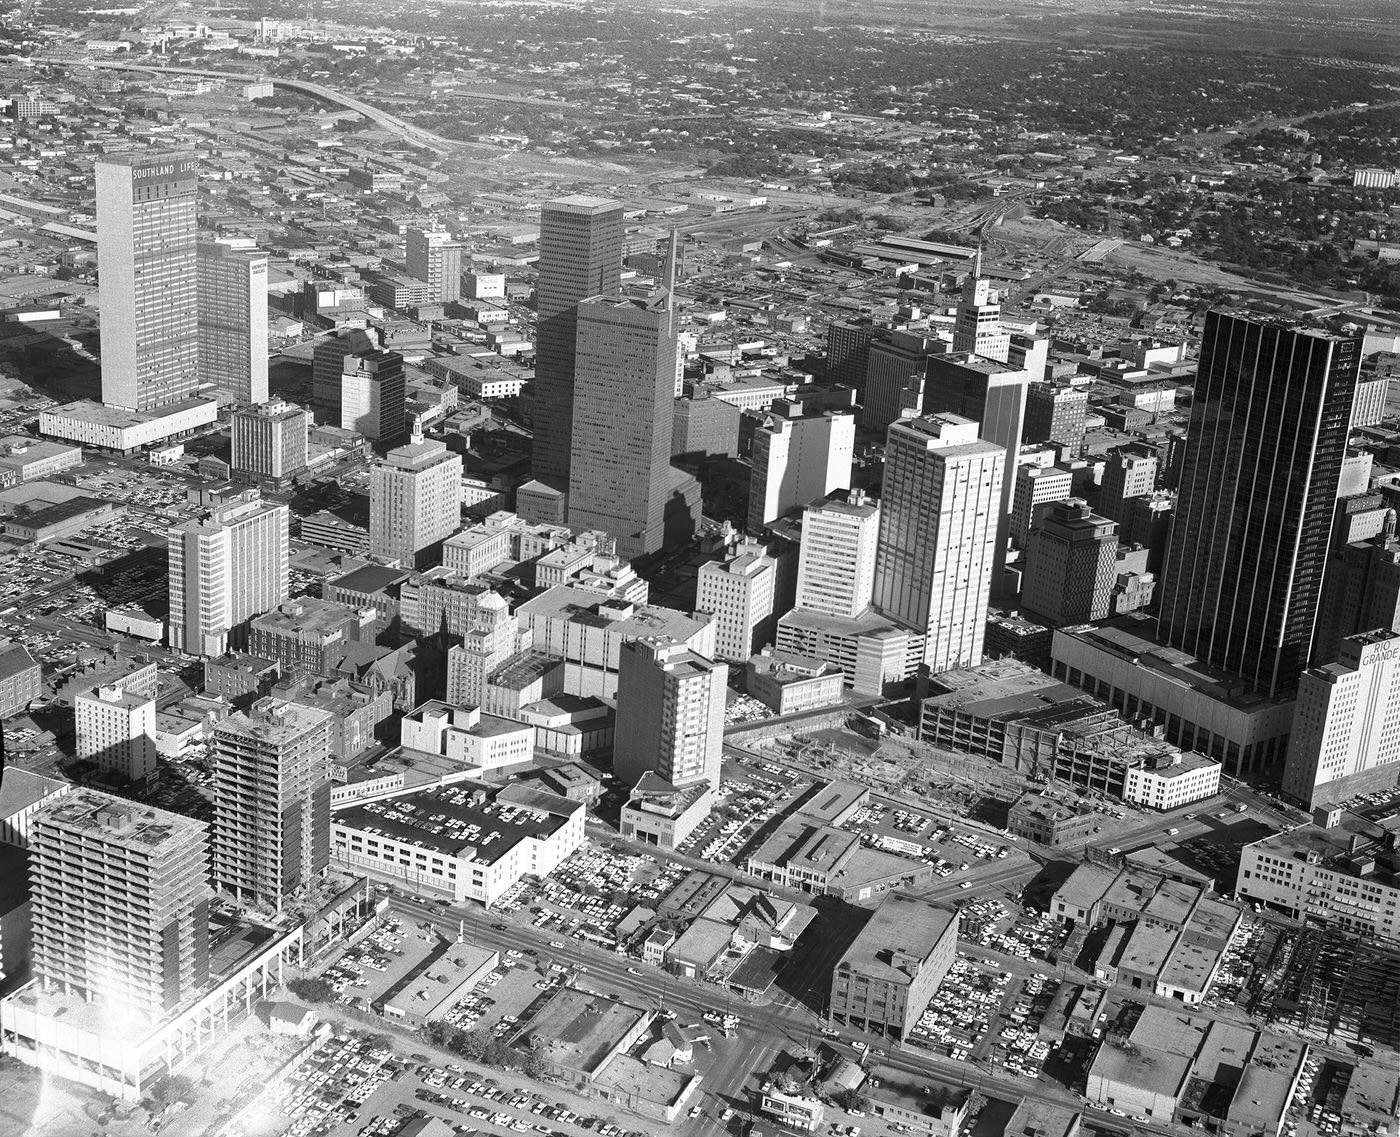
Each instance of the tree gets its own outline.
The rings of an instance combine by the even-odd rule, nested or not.
[[[328,1001],[334,998],[335,994],[333,986],[323,978],[315,977],[291,979],[287,984],[288,990],[297,997],[312,1003]]]

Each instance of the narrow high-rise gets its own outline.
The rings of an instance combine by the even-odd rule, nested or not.
[[[406,385],[403,356],[394,351],[376,350],[365,353],[347,353],[342,360],[339,400],[341,428],[354,431],[373,441],[387,443],[401,439],[407,430]]]
[[[95,163],[102,395],[103,404],[127,410],[147,410],[194,397],[199,390],[196,208],[198,167],[192,155],[173,153],[104,156]]]
[[[631,788],[648,771],[679,788],[705,781],[713,788],[719,785],[728,666],[708,659],[681,643],[668,638],[646,638],[624,642],[620,649],[614,758],[614,777]]]
[[[346,357],[350,355],[368,355],[380,350],[379,341],[368,331],[359,328],[346,330],[317,341],[313,350],[312,407],[317,421],[339,427],[341,423],[341,387]]]
[[[462,456],[448,451],[443,441],[425,440],[417,433],[409,444],[390,450],[385,459],[372,465],[370,492],[370,554],[397,561],[405,568],[417,567],[441,541],[461,526]]]
[[[573,436],[575,356],[577,341],[577,306],[589,297],[614,295],[620,290],[624,207],[620,201],[580,194],[546,202],[542,208],[537,294],[536,360],[532,466],[532,475],[561,494],[569,488]]]
[[[169,641],[174,650],[215,658],[229,650],[231,634],[240,634],[247,620],[282,603],[288,597],[289,508],[284,504],[263,501],[258,491],[251,489],[168,532],[167,543],[169,559]]]
[[[1164,568],[1159,627],[1166,642],[1242,678],[1252,690],[1267,697],[1289,696],[1312,655],[1332,523],[1362,351],[1360,336],[1341,335],[1283,320],[1212,311],[1206,315],[1175,516]]]
[[[268,399],[268,258],[265,253],[220,242],[202,242],[197,246],[198,293],[198,372],[200,389],[219,392],[233,402],[256,405]]]
[[[1016,469],[1018,464],[1031,376],[1027,370],[1013,368],[981,355],[955,353],[931,356],[928,361],[924,409],[926,413],[959,415],[978,423],[980,438],[1003,449],[1005,462],[1000,486],[1002,492],[992,580],[994,589],[1000,587],[1014,501]]]
[[[216,725],[213,732],[214,816],[210,842],[214,885],[238,897],[280,911],[285,898],[324,871],[330,859],[330,757],[332,716],[326,711],[265,696],[247,711],[233,714]]]
[[[461,294],[462,247],[444,230],[409,227],[406,237],[406,267],[409,275],[428,284],[430,300],[444,303],[457,300]]]
[[[849,619],[859,616],[869,608],[874,588],[874,575],[880,523],[880,508],[858,491],[852,491],[844,497],[814,502],[804,511],[796,593],[795,608]]]
[[[754,431],[747,528],[756,535],[767,524],[837,490],[850,487],[855,440],[855,416],[849,412],[810,411],[800,403],[782,400],[775,402],[763,425]]]
[[[1053,503],[1029,533],[1022,575],[1022,610],[1055,626],[1078,624],[1103,619],[1109,615],[1117,572],[1118,526],[1113,520],[1093,513],[1082,499],[1071,499]]]
[[[208,854],[206,825],[194,819],[80,787],[42,803],[30,820],[30,870],[33,972],[45,989],[80,995],[99,1006],[116,1021],[160,1022],[209,981]]]
[[[873,597],[875,609],[925,634],[923,663],[932,673],[973,666],[981,663],[1006,456],[1003,448],[979,438],[977,422],[956,415],[944,414],[904,420],[891,426],[887,438]]]
[[[600,529],[615,538],[617,554],[628,559],[653,553],[690,536],[694,521],[687,513],[668,533],[668,519],[677,485],[687,477],[670,466],[675,372],[678,348],[668,294],[662,290],[645,299],[596,295],[575,306],[576,339],[572,402],[573,435],[568,484],[568,524],[577,529]]]
[[[979,248],[964,282],[961,300],[956,310],[951,350],[956,353],[968,353],[1006,363],[1010,352],[1011,335],[1002,328],[1000,320],[1000,305],[987,280],[982,277],[981,249]]]

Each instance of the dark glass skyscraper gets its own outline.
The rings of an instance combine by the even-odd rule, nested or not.
[[[1361,340],[1280,320],[1210,311],[1206,318],[1175,517],[1167,554],[1160,611],[1160,630],[1166,642],[1243,678],[1254,691],[1270,697],[1290,694],[1311,656],[1335,504],[1361,356]]]
[[[537,293],[536,355],[532,476],[563,492],[568,487],[572,438],[577,305],[587,297],[618,294],[621,286],[623,207],[619,201],[579,194],[547,202],[542,208]]]

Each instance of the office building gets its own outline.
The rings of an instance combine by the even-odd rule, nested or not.
[[[945,351],[947,344],[936,337],[891,329],[869,340],[864,368],[865,380],[861,401],[861,426],[869,430],[883,430],[900,419],[906,410],[919,412],[924,402],[927,362],[929,355]]]
[[[100,772],[125,782],[141,793],[153,789],[158,776],[156,736],[156,705],[153,698],[112,684],[103,684],[75,696],[75,755],[79,760],[93,762]]]
[[[462,249],[446,231],[411,226],[406,233],[406,269],[410,276],[428,285],[428,301],[446,303],[459,299],[461,292]]]
[[[76,995],[101,1006],[113,1019],[144,1025],[161,1021],[209,981],[209,910],[207,827],[203,822],[80,787],[46,801],[31,818],[30,867],[33,972],[44,990]]]
[[[224,654],[250,617],[275,607],[288,597],[288,506],[262,500],[258,491],[250,489],[208,510],[202,516],[171,529],[167,539],[169,562],[169,637],[172,648],[196,655],[217,657]]]
[[[696,653],[684,644],[661,636],[635,639],[622,645],[619,664],[614,760],[614,777],[631,788],[645,773],[655,774],[673,787],[682,788],[702,781],[717,788],[720,776],[728,667]]]
[[[348,354],[343,357],[340,381],[340,429],[354,431],[372,441],[387,443],[400,440],[407,432],[406,387],[402,355],[392,351],[374,351],[360,354]]]
[[[1016,470],[1009,537],[1013,547],[1024,548],[1031,531],[1054,503],[1068,500],[1073,494],[1073,478],[1070,471],[1059,467],[1022,464]]]
[[[669,294],[661,291],[643,300],[611,295],[586,298],[575,307],[576,340],[573,363],[572,438],[566,515],[572,528],[600,530],[615,538],[617,555],[627,558],[642,556],[689,539],[698,520],[682,500],[678,511],[674,493],[680,481],[694,481],[670,466],[674,390],[678,348]]]
[[[448,650],[447,699],[455,705],[480,707],[486,702],[489,679],[522,649],[519,621],[510,611],[506,600],[495,592],[488,591],[473,600],[461,643],[452,645]]]
[[[1340,642],[1336,661],[1307,669],[1300,678],[1292,735],[1282,782],[1283,793],[1309,809],[1328,803],[1343,803],[1358,795],[1395,789],[1400,771],[1400,633],[1388,629],[1344,637]]]
[[[844,497],[814,502],[804,510],[795,607],[801,610],[848,618],[857,617],[868,609],[873,594],[876,556],[880,527],[880,508],[860,491],[852,491]]]
[[[532,475],[559,493],[568,492],[573,438],[574,379],[578,304],[590,297],[615,295],[621,288],[623,203],[598,197],[576,195],[546,202],[541,209],[537,293],[536,361]]]
[[[780,400],[766,417],[765,424],[754,432],[747,526],[751,533],[761,533],[763,526],[809,503],[850,486],[855,434],[855,417],[848,412],[810,411],[801,403]]]
[[[197,248],[198,348],[198,373],[200,390],[220,392],[232,402],[257,405],[268,400],[268,258],[265,253],[220,242],[200,242]]]
[[[904,1040],[924,1012],[956,959],[958,920],[957,912],[933,906],[904,893],[892,892],[885,897],[832,971],[829,1017],[835,1022],[897,1041]]]
[[[1338,335],[1290,322],[1211,311],[1206,316],[1177,503],[1160,593],[1160,627],[1164,641],[1237,675],[1263,695],[1290,695],[1312,655],[1324,573],[1361,352],[1361,337]]]
[[[328,866],[330,854],[330,787],[331,716],[324,711],[268,697],[218,723],[213,730],[214,816],[210,841],[213,884],[248,902],[281,911],[284,898],[312,881]]]
[[[1154,639],[1155,625],[1151,620],[1130,614],[1097,626],[1054,629],[1052,644],[1052,675],[1102,698],[1131,721],[1150,719],[1163,729],[1166,738],[1179,747],[1216,758],[1232,774],[1258,770],[1282,761],[1288,747],[1294,711],[1292,700],[1263,697],[1238,678]]]
[[[979,247],[971,269],[965,277],[961,299],[956,309],[951,349],[955,353],[967,353],[1003,363],[1007,362],[1011,344],[1011,334],[1003,329],[1000,320],[1000,304],[988,281],[981,277],[981,251]]]
[[[1067,447],[1071,456],[1077,456],[1082,448],[1086,432],[1089,396],[1087,391],[1068,385],[1032,381],[1027,388],[1025,416],[1021,440],[1028,445],[1051,442]],[[1037,373],[1028,368],[1033,380]]]
[[[258,658],[277,662],[285,672],[300,671],[318,674],[330,674],[347,643],[368,639],[367,631],[374,625],[374,612],[308,596],[298,596],[250,620],[247,640],[249,653]]]
[[[1081,498],[1052,504],[1028,536],[1022,578],[1022,611],[1052,626],[1079,624],[1104,619],[1110,614],[1114,587],[1117,577],[1118,523],[1092,512]]]
[[[134,413],[193,399],[199,390],[196,208],[198,172],[197,160],[186,154],[106,155],[95,162],[98,247],[102,401],[106,405]]]
[[[352,355],[371,355],[381,349],[375,334],[363,329],[355,328],[341,331],[318,341],[313,349],[312,408],[318,422],[340,427],[342,419],[341,405],[342,395],[341,390],[346,358]]]
[[[0,643],[0,718],[7,718],[27,708],[28,704],[42,693],[43,685],[41,667],[20,643]]]
[[[957,415],[943,414],[902,421],[890,427],[887,443],[873,597],[875,609],[925,635],[923,663],[934,673],[981,662],[996,540],[1006,451],[978,437],[977,423]]]
[[[1314,663],[1326,663],[1336,658],[1343,638],[1378,629],[1400,631],[1400,539],[1397,535],[1395,510],[1386,510],[1380,531],[1370,539],[1349,542],[1338,549],[1329,562],[1313,657]]]
[[[573,585],[557,585],[521,604],[516,611],[522,631],[532,636],[534,649],[564,661],[564,693],[608,700],[616,699],[622,646],[632,639],[655,637],[676,640],[707,660],[715,657],[715,620],[705,612],[688,613],[656,605],[615,599],[600,599],[597,594]]]
[[[1016,468],[1019,464],[1030,375],[1026,372],[978,355],[953,353],[929,358],[924,409],[926,414],[952,413],[977,422],[979,436],[986,442],[1003,448],[1003,477],[999,483],[1001,495],[994,552],[993,587],[1000,589],[1009,532]]]
[[[875,331],[870,321],[866,319],[851,321],[832,321],[827,328],[827,378],[834,385],[840,385],[862,392],[866,382],[869,351]]]
[[[698,570],[696,609],[713,614],[716,626],[715,651],[717,658],[743,663],[761,647],[771,641],[775,628],[775,591],[777,579],[777,565],[760,544],[745,541],[724,560],[708,562]]]
[[[1396,943],[1400,941],[1400,853],[1396,849],[1400,818],[1394,814],[1372,819],[1330,803],[1314,807],[1312,823],[1294,826],[1242,847],[1235,886],[1239,900],[1257,902],[1296,920]]]
[[[414,567],[433,554],[434,548],[461,526],[462,456],[448,451],[445,443],[416,436],[410,443],[391,450],[383,460],[372,465],[370,493],[370,554],[398,561],[403,567]]]
[[[1112,452],[1105,461],[1099,498],[1099,513],[1125,526],[1132,515],[1135,500],[1150,495],[1155,491],[1158,472],[1158,455],[1152,450],[1119,449]]]
[[[308,463],[308,439],[312,418],[311,413],[294,404],[277,400],[241,408],[233,413],[231,421],[232,470],[235,474],[276,484],[288,481],[305,470]]]

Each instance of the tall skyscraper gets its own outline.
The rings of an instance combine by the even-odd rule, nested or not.
[[[77,994],[103,1007],[116,1020],[131,1016],[146,1023],[158,1022],[209,981],[207,829],[203,822],[80,787],[42,803],[30,821],[33,972],[45,989]]]
[[[1012,336],[1002,328],[1000,320],[1000,306],[987,280],[982,278],[981,248],[979,248],[964,282],[961,300],[956,310],[952,343],[954,353],[969,353],[1007,363]]]
[[[981,663],[1006,455],[1003,448],[979,438],[977,422],[956,415],[944,414],[904,420],[889,427],[874,581],[874,606],[881,612],[926,634],[923,663],[934,673]]]
[[[667,541],[666,523],[676,474],[670,465],[675,371],[678,348],[668,294],[661,291],[644,300],[618,296],[592,296],[577,305],[573,392],[573,436],[568,485],[568,519],[572,528],[604,530],[616,539],[618,555],[631,558],[657,552]]]
[[[1387,510],[1380,532],[1370,539],[1350,542],[1340,547],[1329,560],[1322,603],[1312,657],[1313,663],[1326,663],[1335,659],[1343,638],[1379,629],[1400,632],[1400,542],[1394,510]]]
[[[575,356],[577,341],[577,305],[588,297],[613,295],[620,290],[624,207],[619,201],[577,194],[545,203],[541,211],[540,253],[538,262],[535,397],[532,474],[561,493],[568,492],[572,454]]]
[[[994,589],[1000,587],[1012,512],[1016,471],[1023,430],[1030,374],[982,356],[965,354],[934,355],[929,358],[924,409],[926,413],[959,415],[978,423],[981,438],[1004,449],[1005,463],[1000,484],[1002,492],[992,580]]]
[[[653,772],[676,787],[684,787],[706,780],[713,788],[719,785],[728,669],[725,664],[713,662],[676,640],[659,637],[625,641],[620,649],[614,758],[614,777],[630,787],[645,773]]]
[[[272,609],[287,599],[289,582],[288,556],[289,512],[287,505],[263,501],[257,490],[249,490],[213,508],[200,517],[169,530],[167,544],[169,559],[169,638],[171,647],[197,655],[218,656],[228,651],[230,635],[253,616]]]
[[[1024,548],[1034,525],[1042,518],[1052,503],[1065,500],[1072,496],[1072,476],[1071,471],[1052,466],[1048,467],[1022,463],[1016,470],[1009,538],[1016,548]]]
[[[348,329],[318,341],[313,350],[313,382],[312,407],[317,421],[339,427],[341,423],[341,388],[346,356],[351,355],[368,355],[380,350],[380,344],[373,334],[363,329]]]
[[[946,351],[946,342],[933,337],[894,329],[872,339],[867,346],[861,414],[861,424],[865,429],[886,430],[891,423],[899,420],[905,410],[919,412],[924,403],[928,356]]]
[[[1022,609],[1054,626],[1078,624],[1106,618],[1111,612],[1114,585],[1117,577],[1118,525],[1110,519],[1093,513],[1082,499],[1054,502],[1030,531],[1022,575]]]
[[[276,482],[290,478],[306,469],[308,460],[308,437],[312,414],[297,405],[277,400],[243,408],[234,412],[231,422],[232,448],[232,470],[236,473]]]
[[[402,357],[398,352],[377,350],[366,353],[350,353],[343,356],[340,380],[340,428],[357,432],[367,438],[381,443],[401,439],[407,430],[406,398],[406,382]]]
[[[201,242],[197,247],[198,288],[198,371],[200,388],[217,390],[238,403],[253,404],[265,402],[268,397],[268,257],[261,251],[235,247],[225,242]]]
[[[425,440],[417,433],[409,444],[390,450],[385,459],[372,465],[370,492],[370,552],[374,555],[397,560],[405,567],[412,568],[438,544],[461,526],[462,456],[448,451],[443,441]]]
[[[834,491],[849,488],[854,454],[855,418],[850,412],[810,411],[799,402],[776,401],[764,424],[754,432],[747,526],[752,533],[760,533],[764,525]]]
[[[428,284],[431,298],[442,303],[457,300],[461,294],[462,247],[445,231],[414,226],[409,228],[406,237],[406,267],[409,275]]]
[[[216,725],[213,732],[214,816],[210,840],[213,881],[217,887],[280,911],[285,897],[324,871],[330,858],[330,757],[332,716],[325,711],[265,696],[247,711],[233,714]]]
[[[881,510],[859,491],[852,491],[843,498],[814,502],[804,511],[795,608],[846,618],[853,618],[868,610],[872,599]]]
[[[487,591],[470,606],[469,626],[461,644],[450,647],[448,653],[447,698],[453,705],[481,707],[486,699],[487,678],[520,650],[521,640],[518,618],[511,613],[507,601],[494,591]]]
[[[147,410],[196,396],[199,388],[196,212],[198,168],[195,158],[185,153],[104,156],[95,163],[98,247],[102,393],[104,404],[128,410]]]
[[[1032,379],[1027,388],[1027,400],[1021,440],[1028,444],[1054,442],[1068,447],[1072,456],[1077,456],[1082,449],[1086,432],[1089,396],[1087,390],[1035,380],[1037,372],[1033,366],[1025,368]]]
[[[1343,336],[1285,321],[1214,311],[1207,313],[1185,447],[1179,496],[1166,559],[1160,606],[1160,628],[1166,642],[1243,678],[1254,691],[1270,697],[1291,694],[1312,653],[1333,517],[1361,354],[1361,337]]]

